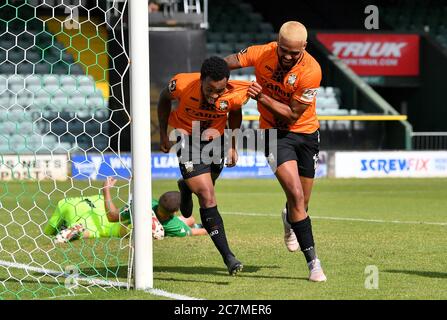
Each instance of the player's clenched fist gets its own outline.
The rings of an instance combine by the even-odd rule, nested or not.
[[[260,96],[262,93],[262,86],[258,83],[255,81],[253,81],[249,87],[248,89],[248,93],[251,99],[257,100]]]

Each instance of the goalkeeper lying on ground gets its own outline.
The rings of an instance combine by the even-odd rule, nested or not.
[[[47,236],[57,235],[56,242],[67,242],[73,239],[79,238],[122,237],[127,235],[131,227],[131,215],[128,205],[120,209],[116,207],[112,200],[110,189],[115,185],[117,180],[109,176],[105,182],[103,188],[103,194],[99,195],[84,197],[73,197],[60,200],[57,205],[56,209],[48,222],[44,232]],[[153,216],[156,216],[155,222],[160,222],[164,230],[164,235],[154,235],[155,238],[163,238],[163,236],[180,237],[195,235],[207,235],[206,230],[196,225],[194,219],[174,215],[179,210],[180,202],[180,194],[176,191],[171,191],[163,194],[158,201],[153,199],[152,204]]]

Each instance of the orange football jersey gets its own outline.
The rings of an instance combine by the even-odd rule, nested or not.
[[[303,55],[297,63],[288,71],[283,70],[279,64],[277,52],[277,42],[272,42],[267,44],[251,46],[246,49],[241,51],[237,56],[242,67],[255,67],[255,73],[257,81],[263,88],[263,93],[282,103],[289,105],[292,99],[298,100],[299,102],[309,106],[295,124],[289,125],[277,118],[260,103],[258,103],[258,109],[261,115],[260,122],[260,127],[265,129],[270,128],[276,128],[303,133],[313,133],[319,128],[319,124],[316,113],[315,106],[315,97],[320,84],[322,75],[320,65],[310,54],[305,51]]]
[[[225,91],[212,106],[202,99],[202,95],[200,73],[182,73],[176,75],[170,80],[168,88],[170,92],[171,97],[179,101],[178,107],[170,114],[168,124],[174,128],[186,130],[188,134],[192,134],[192,121],[200,121],[200,127],[201,131],[211,128],[218,130],[221,136],[224,132],[229,111],[239,109],[248,101],[249,97],[247,92],[251,82],[245,81],[229,80]]]

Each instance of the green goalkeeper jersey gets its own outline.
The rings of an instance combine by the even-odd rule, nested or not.
[[[165,236],[178,237],[182,237],[186,236],[191,235],[191,228],[186,224],[178,217],[175,215],[168,220],[164,221],[160,221],[163,227],[165,232]],[[120,211],[121,219],[124,221],[131,220],[130,207],[126,206]],[[152,201],[152,209],[156,214],[158,207],[159,201],[154,199]]]
[[[96,195],[85,197],[73,197],[60,200],[57,205],[56,209],[50,219],[45,230],[45,234],[51,235],[58,232],[63,228],[69,228],[81,223],[89,232],[89,238],[110,237],[119,237],[120,233],[120,227],[123,225],[129,225],[131,221],[130,207],[127,205],[120,210],[121,222],[109,222],[107,216],[103,195]],[[176,216],[174,216],[170,219],[161,223],[165,231],[165,236],[180,237],[191,235],[191,228]],[[158,204],[158,200],[152,200],[152,210],[157,213]]]
[[[64,227],[69,228],[81,223],[89,232],[91,238],[107,237],[119,235],[120,223],[109,222],[108,220],[104,203],[104,199],[102,195],[94,195],[96,196],[80,197],[73,197],[60,200],[57,205],[56,209],[49,221],[45,230],[46,234],[51,235],[54,230],[59,231]]]

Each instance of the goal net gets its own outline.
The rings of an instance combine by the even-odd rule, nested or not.
[[[127,5],[127,1],[43,0],[3,0],[0,8],[0,299],[22,299],[51,297],[87,293],[97,290],[121,289],[130,287],[132,251],[129,220],[108,221],[103,184],[108,175],[118,180],[110,189],[112,201],[118,209],[126,210],[130,192],[131,172],[120,143],[121,132],[130,126],[130,116],[126,110],[126,87],[122,84],[128,70],[128,57],[122,29]]]

